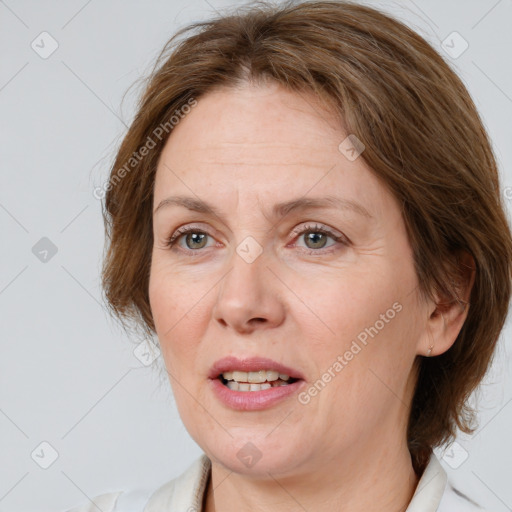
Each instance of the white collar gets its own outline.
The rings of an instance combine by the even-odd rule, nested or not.
[[[425,468],[419,481],[414,494],[405,512],[435,512],[438,508],[446,488],[447,480],[447,474],[434,453],[432,453],[429,462]]]
[[[203,498],[211,469],[211,461],[204,453],[190,465],[186,471],[176,478],[165,484],[152,494],[143,512],[160,512],[164,510],[192,510],[201,511]],[[415,492],[406,512],[435,512],[438,508],[446,488],[447,482],[447,475],[436,456],[433,453],[419,481]]]

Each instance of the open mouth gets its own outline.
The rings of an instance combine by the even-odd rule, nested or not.
[[[221,383],[233,391],[261,391],[275,387],[286,386],[300,380],[273,370],[262,370],[255,372],[246,372],[240,371],[224,372],[217,377]]]

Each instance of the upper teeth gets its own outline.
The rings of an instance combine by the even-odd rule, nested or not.
[[[289,378],[289,376],[285,374],[281,374],[277,371],[271,370],[259,370],[261,371],[249,372],[238,371],[224,372],[222,375],[224,379],[229,380],[233,380],[239,382],[259,383],[263,383],[266,381],[275,381],[279,379],[287,381]]]

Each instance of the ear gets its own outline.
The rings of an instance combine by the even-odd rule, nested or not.
[[[427,312],[428,317],[425,326],[425,331],[418,341],[417,354],[425,356],[435,356],[446,352],[454,343],[466,319],[470,305],[469,299],[475,278],[476,268],[473,257],[465,251],[461,251],[456,255],[460,273],[460,281],[456,283],[457,297],[436,297],[436,302],[429,302]]]

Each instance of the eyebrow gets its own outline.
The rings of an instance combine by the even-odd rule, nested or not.
[[[302,197],[279,203],[273,206],[271,216],[275,218],[283,217],[292,212],[297,211],[311,209],[325,209],[332,208],[352,211],[367,218],[372,219],[373,217],[363,205],[354,201],[333,196],[323,196],[325,197],[313,198]],[[180,206],[192,211],[213,215],[223,219],[223,215],[218,209],[208,202],[193,197],[185,196],[170,196],[160,202],[153,212],[155,214],[162,209],[171,206]]]

